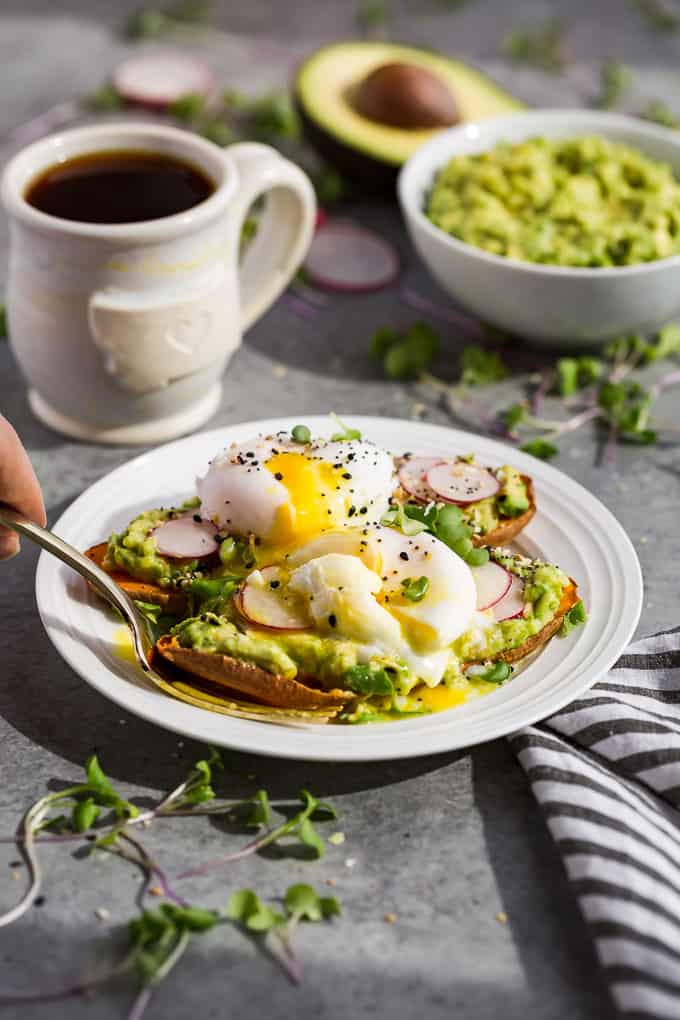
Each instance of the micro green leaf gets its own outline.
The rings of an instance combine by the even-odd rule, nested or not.
[[[460,366],[461,372],[460,381],[463,385],[474,386],[485,386],[506,378],[508,371],[501,358],[497,353],[488,351],[478,346],[472,345],[464,348],[461,353],[460,360]]]
[[[282,924],[284,920],[283,916],[261,900],[253,890],[245,888],[234,892],[227,903],[226,912],[228,918],[255,932],[264,933]]]
[[[168,113],[177,119],[187,122],[192,121],[202,113],[206,105],[206,100],[205,96],[199,93],[187,93],[174,101],[168,108]]]
[[[271,810],[268,795],[266,790],[260,789],[250,798],[243,802],[248,806],[249,810],[244,819],[244,823],[247,827],[258,828],[263,828],[269,826],[271,819]]]
[[[124,817],[133,818],[139,813],[137,808],[128,801],[120,797],[113,787],[101,768],[96,755],[92,754],[87,760],[85,767],[87,779],[87,787],[97,804],[113,808],[120,819]]]
[[[487,666],[472,667],[468,670],[468,674],[476,680],[480,680],[489,683],[501,685],[512,675],[513,669],[508,663],[501,661],[491,663]]]
[[[680,355],[680,325],[672,323],[663,327],[659,332],[655,344],[650,344],[646,354],[646,361],[655,361]]]
[[[95,112],[115,112],[123,108],[125,104],[123,99],[118,92],[112,83],[105,83],[85,100],[85,105],[91,110]]]
[[[162,904],[160,909],[165,916],[170,919],[175,926],[196,932],[206,931],[215,926],[218,920],[218,915],[215,911],[193,906],[180,906],[173,903],[167,902]]]
[[[544,439],[538,438],[525,443],[519,448],[523,451],[543,460],[547,460],[557,455],[559,451],[557,447],[552,443]]]
[[[376,695],[389,695],[395,692],[393,682],[385,669],[374,669],[365,664],[358,664],[346,670],[342,682],[351,690],[367,696]]]
[[[514,404],[505,409],[501,414],[501,421],[509,431],[514,430],[525,418],[527,414],[527,410],[525,406],[521,404]]]
[[[393,345],[399,341],[400,335],[394,328],[385,326],[377,329],[371,339],[369,347],[369,352],[371,356],[379,360],[383,360],[387,352]]]
[[[331,436],[331,441],[341,441],[362,440],[362,434],[360,430],[347,426],[334,412],[330,412],[330,416],[336,426],[338,431]]]
[[[583,603],[580,599],[565,615],[560,630],[560,636],[567,636],[572,630],[586,622],[587,618],[587,614]]]
[[[299,444],[304,445],[311,443],[311,433],[308,427],[304,425],[297,425],[291,430],[291,434],[293,441]]]
[[[324,852],[324,843],[314,827],[309,817],[305,817],[300,820],[297,829],[297,834],[301,842],[312,849],[317,857],[322,857]]]
[[[608,110],[615,107],[632,81],[632,74],[626,66],[616,61],[609,61],[602,63],[600,70],[600,92],[593,104],[600,109]]]
[[[160,615],[162,612],[162,607],[158,605],[135,599],[134,602],[136,607],[144,618],[154,624],[158,624]]]
[[[429,365],[439,349],[439,337],[425,322],[417,321],[411,326],[407,332],[387,347],[383,357],[383,365],[385,373],[389,379],[405,381],[416,378],[422,374]]]
[[[90,829],[100,814],[100,809],[95,803],[93,798],[89,797],[85,799],[78,801],[74,806],[72,813],[71,820],[72,828],[77,832],[84,832]]]
[[[560,358],[557,362],[557,386],[559,394],[564,397],[573,395],[579,389],[579,365],[577,359],[573,358]]]
[[[406,578],[401,582],[402,592],[405,599],[412,602],[419,602],[423,600],[426,595],[429,588],[429,580],[425,575],[418,578]]]
[[[302,883],[289,886],[284,897],[284,904],[292,919],[299,920],[319,921],[324,917],[319,896],[312,886]]]

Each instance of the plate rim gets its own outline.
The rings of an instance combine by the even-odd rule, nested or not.
[[[223,739],[209,738],[224,747],[274,757],[314,761],[357,762],[419,757],[468,747],[505,736],[556,713],[567,704],[577,699],[609,670],[633,636],[641,614],[644,591],[641,567],[632,542],[614,514],[579,482],[553,466],[514,449],[493,438],[438,424],[383,416],[356,415],[348,412],[341,416],[369,433],[373,428],[392,429],[393,434],[406,433],[405,445],[413,445],[418,434],[445,433],[447,441],[459,449],[478,447],[499,459],[508,459],[507,452],[511,452],[513,464],[540,479],[540,483],[567,490],[604,522],[596,543],[603,551],[606,547],[627,581],[626,599],[608,647],[600,648],[598,636],[587,657],[591,660],[578,683],[575,676],[560,695],[544,696],[533,712],[530,705],[524,709],[522,722],[509,727],[504,718],[510,710],[492,713],[492,720],[475,719],[475,730],[464,740],[446,720],[447,712],[425,718],[439,720],[429,731],[412,733],[416,740],[391,741],[388,747],[381,747],[383,740],[356,749],[338,746],[338,738],[331,739],[323,749],[307,750],[300,739],[276,747],[277,739],[250,739],[246,736],[273,730],[279,735],[287,729],[265,723],[247,723],[243,734],[233,723],[244,721],[211,714],[169,698],[168,702],[179,710],[172,718],[159,719],[152,704],[131,706],[127,690],[115,684],[108,688],[92,679],[78,660],[78,645],[50,619],[56,609],[50,595],[54,583],[62,587],[66,568],[43,550],[39,558],[35,582],[37,607],[46,633],[61,657],[87,684],[114,703],[137,716],[176,733],[204,741],[208,738],[196,734],[192,719],[198,715],[222,719],[226,732]],[[52,528],[58,534],[86,504],[128,471],[143,469],[150,459],[171,454],[176,448],[212,442],[216,451],[230,441],[229,430],[261,432],[282,430],[303,419],[320,435],[333,428],[327,415],[297,415],[233,423],[193,434],[143,452],[103,475],[77,496],[62,513]],[[401,723],[384,724],[396,735]],[[100,668],[111,675],[110,667],[99,657]],[[582,666],[576,662],[572,668],[578,674]],[[363,733],[371,732],[373,727],[360,727]],[[153,690],[154,697],[166,697]]]

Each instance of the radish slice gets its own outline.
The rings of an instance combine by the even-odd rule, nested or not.
[[[277,630],[297,630],[309,627],[312,622],[307,608],[300,600],[289,593],[282,582],[282,569],[274,565],[255,571],[248,576],[239,597],[239,608],[245,618],[251,622]]]
[[[408,495],[422,502],[432,502],[436,500],[436,495],[428,485],[426,479],[427,472],[433,467],[441,462],[439,458],[422,456],[408,458],[400,467],[398,473],[399,482]]]
[[[479,567],[472,568],[472,572],[477,591],[477,610],[483,611],[492,607],[499,603],[509,591],[512,583],[513,575],[498,564],[489,560],[487,563]]]
[[[155,539],[158,551],[162,555],[173,558],[188,558],[192,559],[204,557],[215,553],[219,547],[216,538],[216,528],[212,523],[204,521],[196,522],[191,514],[165,521],[151,533]]]
[[[394,248],[380,236],[348,220],[327,220],[320,225],[314,235],[304,266],[310,281],[321,287],[331,290],[360,293],[378,290],[388,286],[399,273],[399,258]]]
[[[524,597],[524,581],[516,575],[511,575],[511,582],[506,595],[498,602],[493,607],[492,611],[495,619],[499,622],[503,620],[512,619],[523,615],[525,606]]]
[[[187,94],[198,94],[206,96],[212,92],[214,83],[211,71],[200,61],[178,53],[168,52],[132,57],[117,68],[113,77],[113,83],[116,90],[123,98],[133,103],[163,109]]]
[[[488,469],[461,461],[441,462],[429,469],[426,475],[427,484],[436,494],[438,498],[447,502],[462,504],[469,504],[494,495],[498,492],[500,485],[496,478]]]

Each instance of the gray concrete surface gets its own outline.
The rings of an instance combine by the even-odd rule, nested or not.
[[[265,895],[278,895],[291,881],[336,879],[345,915],[328,929],[300,931],[299,946],[308,969],[305,985],[297,990],[232,930],[219,929],[194,948],[154,1000],[148,1016],[173,1020],[190,1016],[340,1020],[376,1017],[481,1020],[502,1015],[509,1020],[606,1020],[614,1014],[584,926],[537,807],[504,741],[475,749],[416,761],[362,766],[318,766],[228,754],[221,789],[226,795],[265,784],[277,796],[292,796],[303,783],[339,805],[346,842],[316,864],[256,858],[186,888],[198,902],[220,907],[233,887],[252,884]],[[151,796],[176,784],[199,749],[124,713],[95,693],[56,656],[37,619],[33,590],[36,554],[28,547],[0,572],[0,833],[11,833],[21,812],[47,785],[75,778],[87,754],[96,747],[108,773],[130,794]],[[331,410],[451,421],[427,393],[381,382],[365,351],[373,326],[415,318],[391,290],[372,297],[334,298],[328,312],[303,322],[282,302],[254,328],[229,369],[222,406],[212,425],[226,425],[254,416]],[[132,916],[138,875],[112,857],[78,860],[65,848],[46,854],[45,902],[13,928],[0,931],[0,991],[54,987],[85,972],[118,923]],[[103,0],[4,0],[0,7],[0,133],[52,104],[95,87],[125,50],[111,32],[133,3],[104,4]],[[622,449],[615,471],[597,467],[595,439],[584,433],[567,442],[557,464],[597,494],[621,520],[639,549],[647,594],[640,632],[677,624],[676,539],[680,454],[674,446]],[[525,24],[565,8],[536,0],[479,0],[458,10],[414,1],[398,5],[398,35],[477,57],[533,102],[575,102],[583,97],[573,82],[508,68],[497,60],[497,42],[510,22]],[[620,53],[639,70],[631,104],[647,95],[677,96],[679,36],[650,34],[631,4],[574,2],[569,5],[574,52],[581,63]],[[67,442],[33,422],[10,350],[0,347],[0,407],[18,428],[31,452],[53,521],[78,493],[133,453]],[[302,42],[352,33],[353,4],[225,2],[219,13],[225,30],[275,36],[281,49],[265,73],[282,76]],[[150,831],[148,840],[171,872],[235,844],[209,823],[176,821]],[[52,1016],[110,1018],[123,1016],[129,992],[122,988],[73,1004],[6,1009],[4,1014],[34,1020]],[[404,279],[436,299],[442,298],[415,261],[391,206],[377,204],[357,207],[354,214],[393,238],[404,258]],[[22,886],[11,878],[16,851],[0,847],[0,909],[10,905]],[[462,336],[443,326],[444,352],[437,370],[451,375]],[[213,54],[234,53],[234,40],[215,40]],[[237,46],[245,64],[256,65],[245,42]],[[4,272],[7,233],[0,232],[0,266]],[[234,61],[223,60],[224,80],[234,80]],[[111,911],[107,922],[94,916],[100,906]],[[399,916],[394,926],[382,919],[391,910]]]

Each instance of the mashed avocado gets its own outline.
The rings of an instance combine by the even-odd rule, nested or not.
[[[669,165],[651,160],[635,149],[594,136],[570,139],[533,138],[518,144],[500,143],[486,153],[453,158],[438,174],[426,203],[426,215],[436,226],[462,241],[495,254],[529,262],[578,267],[624,266],[665,258],[680,252],[680,186]]]
[[[253,628],[241,629],[225,617],[207,613],[200,616],[183,620],[172,631],[182,645],[202,651],[232,656],[254,664],[270,672],[294,679],[298,673],[315,677],[324,687],[338,686],[347,670],[357,665],[357,647],[348,641],[340,641],[306,632],[282,632],[266,635]]]
[[[182,621],[171,630],[182,645],[201,651],[231,656],[254,664],[270,672],[292,679],[299,674],[313,676],[325,687],[342,686],[345,674],[358,663],[357,646],[353,643],[303,631],[284,631],[264,633],[256,628],[244,626],[231,606],[224,605],[221,615],[209,611]],[[465,662],[491,660],[501,652],[519,646],[554,618],[569,579],[559,568],[539,561],[532,561],[500,550],[491,552],[494,559],[525,580],[525,616],[483,627],[473,627],[458,638],[451,647],[451,657],[441,685],[451,692],[461,690],[461,700],[494,689],[494,685],[466,677],[462,667]],[[370,662],[373,668],[388,668],[394,680],[394,694],[384,697],[370,697],[370,704],[381,711],[407,712],[437,710],[418,677],[412,674],[398,661],[375,659]]]
[[[507,464],[494,473],[501,483],[501,488],[496,495],[479,501],[465,508],[465,515],[475,534],[484,535],[498,527],[502,518],[515,517],[529,509],[529,501],[527,487],[519,471]]]
[[[178,578],[192,576],[198,565],[198,560],[173,560],[159,554],[155,540],[151,533],[160,524],[199,505],[197,500],[190,500],[178,508],[152,509],[139,514],[120,535],[115,533],[110,536],[103,568],[109,570],[120,569],[141,580],[166,586]]]

